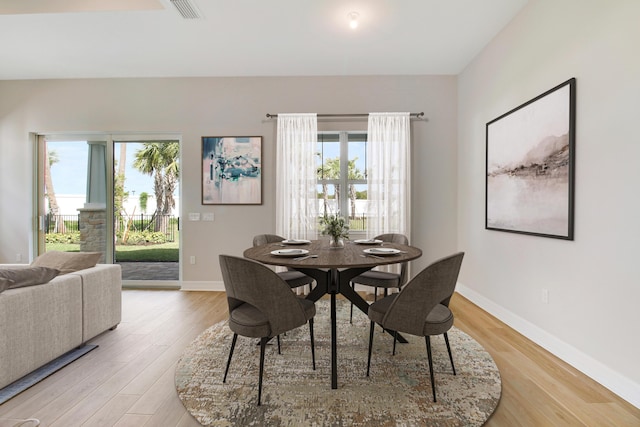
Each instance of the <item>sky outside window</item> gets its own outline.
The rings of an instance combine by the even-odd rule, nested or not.
[[[53,151],[57,154],[58,162],[52,165],[51,172],[55,190],[57,194],[85,195],[87,182],[86,182],[88,151],[88,144],[84,141],[60,142],[50,140],[47,144],[49,152]],[[143,191],[153,196],[153,180],[151,176],[143,174],[133,167],[136,151],[142,148],[142,143],[127,143],[127,162],[125,172],[125,191],[138,195]],[[117,143],[114,151],[117,162],[119,151],[119,143]]]

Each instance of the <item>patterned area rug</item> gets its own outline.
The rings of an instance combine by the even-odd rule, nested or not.
[[[308,325],[301,327],[281,337],[282,354],[278,356],[275,341],[266,348],[262,406],[257,406],[259,347],[256,340],[239,336],[226,384],[222,382],[232,335],[226,321],[213,325],[188,346],[176,368],[175,382],[179,396],[187,410],[204,426],[394,426],[479,426],[485,423],[497,406],[501,393],[500,374],[491,356],[472,338],[454,327],[449,334],[457,375],[453,376],[443,336],[431,337],[438,403],[432,401],[431,389],[424,338],[405,335],[410,343],[397,345],[396,356],[391,355],[393,338],[376,327],[370,377],[366,377],[369,322],[367,316],[355,309],[353,324],[349,323],[349,303],[338,299],[338,390],[330,389],[330,325],[329,300],[318,301],[314,328],[317,370],[312,370]]]

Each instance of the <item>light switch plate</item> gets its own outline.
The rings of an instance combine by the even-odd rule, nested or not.
[[[214,213],[210,212],[206,213],[203,213],[202,220],[205,221],[214,221]]]
[[[200,219],[200,213],[189,213],[188,216],[189,220],[192,221],[199,221]]]

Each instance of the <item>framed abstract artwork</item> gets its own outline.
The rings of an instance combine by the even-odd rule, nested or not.
[[[576,79],[572,78],[487,123],[486,128],[486,196],[485,229],[496,230],[569,240],[574,238],[575,107],[576,101]]]
[[[230,137],[202,137],[202,205],[233,204],[262,204],[262,137],[258,136],[245,137],[234,136]]]

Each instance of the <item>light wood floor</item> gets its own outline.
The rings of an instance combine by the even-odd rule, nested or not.
[[[124,426],[183,427],[199,425],[184,409],[174,389],[174,369],[184,348],[207,327],[227,317],[226,300],[223,293],[166,291],[126,290],[123,294],[123,321],[115,331],[108,332],[92,340],[100,347],[0,407],[0,427],[14,426],[15,420],[33,417],[41,420],[43,426],[61,427],[84,426]],[[450,305],[456,316],[455,325],[473,337],[489,351],[498,365],[502,378],[502,396],[499,406],[486,426],[640,426],[640,410],[634,407],[531,342],[456,293]]]

